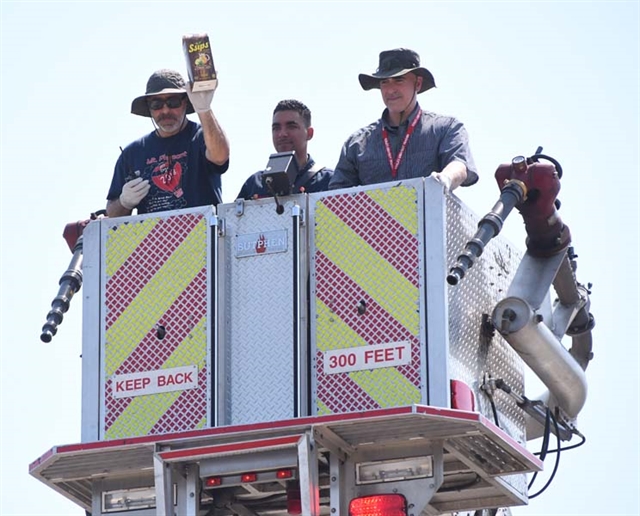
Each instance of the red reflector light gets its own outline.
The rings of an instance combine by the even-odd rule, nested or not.
[[[406,509],[406,500],[403,495],[393,494],[387,494],[385,495],[377,495],[358,498],[351,500],[349,507],[349,516],[407,516]]]
[[[220,477],[209,477],[205,479],[205,486],[208,487],[213,487],[220,486],[222,483],[222,478]]]
[[[242,475],[241,476],[241,482],[244,483],[248,483],[255,482],[257,479],[257,474],[255,473],[246,473]]]
[[[473,392],[467,384],[458,380],[451,380],[450,385],[451,389],[451,408],[475,412],[475,397]]]
[[[277,470],[276,475],[277,479],[288,479],[293,477],[293,470],[289,469],[280,469],[282,470]]]

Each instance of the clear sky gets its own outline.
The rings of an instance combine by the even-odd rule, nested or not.
[[[318,163],[334,167],[346,136],[379,117],[383,107],[378,91],[363,92],[357,81],[358,73],[375,71],[379,51],[402,46],[416,50],[434,75],[438,87],[419,96],[422,108],[458,117],[466,124],[481,178],[476,186],[455,191],[479,216],[490,210],[500,194],[493,177],[496,167],[517,155],[532,155],[538,145],[563,165],[560,215],[571,230],[578,259],[578,280],[592,283],[591,310],[595,317],[594,359],[588,369],[589,395],[578,422],[587,444],[562,455],[556,479],[544,494],[512,512],[516,515],[639,515],[639,266],[639,5],[637,1],[579,2],[268,2],[2,2],[1,7],[1,376],[1,452],[0,511],[1,515],[84,515],[81,509],[28,475],[28,464],[53,446],[80,441],[81,299],[77,296],[51,344],[39,342],[40,330],[71,255],[61,235],[65,226],[103,207],[119,148],[152,129],[150,120],[130,114],[131,99],[143,93],[147,78],[154,70],[167,67],[186,72],[181,43],[183,33],[208,32],[220,81],[212,106],[231,143],[231,167],[223,179],[223,202],[232,202],[247,176],[265,166],[272,149],[270,129],[272,109],[280,99],[299,98],[312,109],[315,134],[309,150]],[[524,249],[524,229],[518,213],[509,216],[502,233]]]

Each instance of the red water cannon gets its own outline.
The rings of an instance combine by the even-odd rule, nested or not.
[[[520,183],[524,191],[524,200],[515,206],[523,217],[527,234],[526,245],[529,252],[535,257],[549,257],[565,250],[571,242],[570,230],[562,221],[557,211],[560,205],[557,196],[560,190],[560,181],[562,174],[562,169],[557,161],[546,155],[540,154],[541,148],[535,154],[527,159],[522,156],[515,157],[510,164],[500,165],[496,171],[495,178],[501,190],[514,181]],[[539,162],[542,158],[546,162]]]
[[[78,240],[82,235],[84,230],[89,223],[102,217],[106,216],[106,210],[98,210],[98,211],[91,213],[89,218],[66,224],[63,232],[63,236],[71,252],[73,252]]]
[[[72,297],[81,289],[83,278],[82,271],[83,251],[82,234],[86,226],[93,220],[95,220],[105,214],[104,209],[91,214],[90,218],[85,220],[67,224],[63,232],[63,236],[73,254],[72,258],[67,269],[63,274],[59,282],[59,289],[57,294],[51,304],[51,308],[47,315],[45,324],[43,326],[40,338],[42,342],[49,343],[57,332],[57,328],[63,321],[64,314],[68,311]]]
[[[500,198],[489,213],[482,218],[478,224],[478,230],[472,239],[468,241],[462,254],[458,256],[457,262],[451,269],[447,277],[447,282],[452,285],[456,285],[473,265],[475,261],[482,253],[487,243],[501,231],[504,221],[514,207],[522,214],[527,232],[526,246],[529,252],[536,257],[548,257],[565,250],[569,246],[571,239],[569,228],[564,225],[557,212],[560,204],[557,198],[560,187],[560,179],[562,175],[562,168],[556,160],[540,153],[543,148],[539,147],[534,155],[528,158],[518,156],[512,159],[511,163],[500,165],[496,171],[495,177],[501,191]],[[549,163],[539,162],[542,158]]]

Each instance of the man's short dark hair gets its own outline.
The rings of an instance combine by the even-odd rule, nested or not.
[[[297,100],[290,99],[280,101],[276,106],[273,113],[274,114],[280,111],[294,111],[300,114],[307,128],[311,126],[311,113],[309,109],[306,105],[301,102]]]

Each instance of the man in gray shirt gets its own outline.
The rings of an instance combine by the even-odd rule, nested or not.
[[[462,123],[454,118],[422,110],[417,101],[417,95],[435,86],[433,75],[426,68],[420,67],[420,56],[412,50],[402,48],[380,52],[378,69],[372,74],[359,74],[359,82],[364,90],[379,88],[386,108],[379,120],[357,131],[349,137],[343,146],[339,160],[329,185],[330,189],[387,182],[412,178],[430,176],[441,182],[446,190],[452,190],[459,186],[470,186],[477,182],[478,176],[468,142],[468,135]]]

